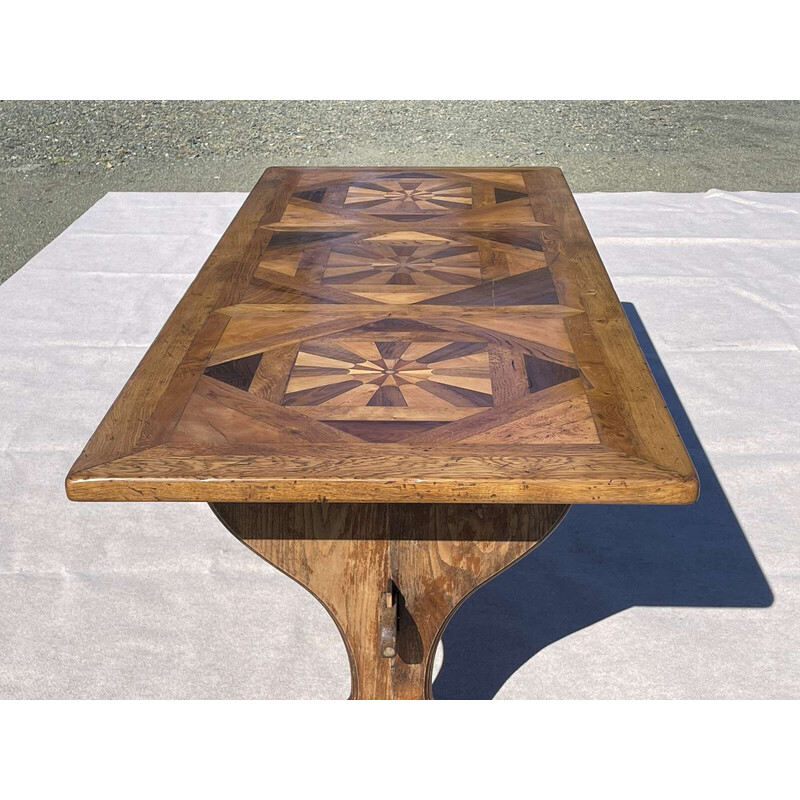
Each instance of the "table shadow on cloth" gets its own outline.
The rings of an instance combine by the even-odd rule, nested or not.
[[[699,501],[689,506],[574,506],[558,530],[534,551],[467,599],[451,620],[443,635],[444,661],[432,688],[436,699],[492,699],[515,672],[548,645],[633,606],[738,607],[765,608],[773,603],[773,594],[633,303],[622,305],[695,466],[701,486]]]

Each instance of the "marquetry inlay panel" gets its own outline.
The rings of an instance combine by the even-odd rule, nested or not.
[[[384,219],[394,220],[423,219],[446,214],[450,211],[470,209],[472,205],[472,188],[469,182],[438,177],[427,173],[404,172],[376,178],[369,182],[358,181],[349,184],[344,201],[345,210],[360,211]]]
[[[145,498],[408,500],[587,502],[652,499],[677,503],[696,491],[691,467],[560,172],[549,169],[284,169],[267,171],[79,461],[69,484],[71,491]]]

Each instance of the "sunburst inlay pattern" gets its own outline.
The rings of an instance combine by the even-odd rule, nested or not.
[[[290,406],[336,407],[365,408],[364,419],[371,419],[369,408],[388,406],[403,409],[472,408],[476,411],[493,405],[492,391],[487,344],[478,342],[458,342],[390,341],[386,342],[331,340],[304,343],[300,348],[290,374],[282,404]]]
[[[408,177],[393,179],[389,178],[376,182],[357,182],[350,185],[345,198],[345,208],[385,217],[421,215],[439,215],[472,208],[472,189],[469,183],[437,178]]]
[[[481,267],[477,247],[446,244],[442,246],[397,245],[374,242],[364,242],[355,245],[334,247],[331,252],[322,275],[322,284],[349,286],[360,285],[471,286],[481,282]]]

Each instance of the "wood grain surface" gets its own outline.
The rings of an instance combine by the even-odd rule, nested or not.
[[[694,501],[698,488],[694,470],[637,344],[562,173],[558,169],[326,168],[273,168],[266,171],[70,471],[66,493],[75,500],[188,500],[213,502],[604,503],[682,503]]]
[[[549,504],[526,505],[323,503],[218,503],[210,505],[224,525],[248,547],[308,589],[330,613],[342,634],[351,665],[352,699],[433,699],[431,684],[434,653],[447,621],[465,598],[490,578],[529,552],[556,527],[569,507]],[[387,587],[391,591],[392,607],[387,609]]]

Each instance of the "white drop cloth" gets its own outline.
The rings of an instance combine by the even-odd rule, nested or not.
[[[444,639],[444,664],[434,687],[438,697],[563,698],[800,698],[800,403],[800,194],[730,193],[712,190],[704,194],[595,194],[577,198],[699,471],[702,499],[694,507],[576,507],[547,543],[471,598],[452,620]],[[350,691],[347,659],[335,625],[311,596],[232,539],[203,504],[69,503],[62,488],[66,472],[241,203],[245,194],[108,194],[0,288],[0,698],[341,698]]]

